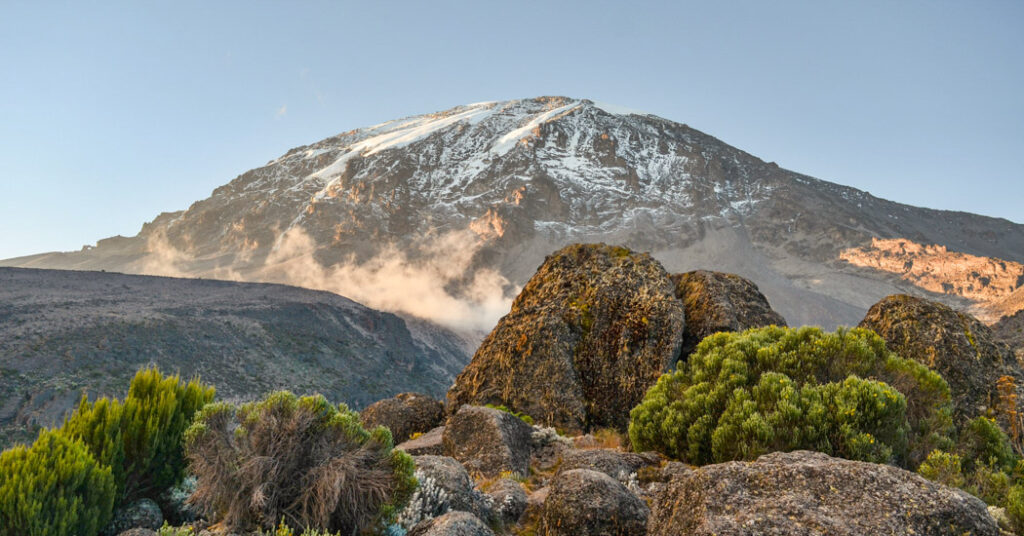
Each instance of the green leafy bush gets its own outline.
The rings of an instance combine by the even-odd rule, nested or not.
[[[17,446],[0,454],[0,536],[94,536],[111,518],[115,494],[115,484],[109,468],[98,463],[81,442],[70,440],[52,431],[43,431],[30,447]]]
[[[963,488],[966,483],[962,473],[962,461],[959,455],[936,449],[924,460],[918,468],[917,472],[926,478],[935,482],[952,487]]]
[[[1009,438],[994,420],[983,417],[978,417],[966,423],[960,431],[957,442],[950,452],[938,450],[932,452],[917,470],[919,474],[933,481],[960,488],[980,498],[990,505],[1006,505],[1008,494],[1014,482],[1015,467],[1021,461],[1011,447]]]
[[[1019,484],[1011,487],[1007,494],[1007,499],[1005,505],[1007,516],[1009,517],[1012,527],[1017,534],[1024,534],[1024,485]]]
[[[893,462],[913,468],[935,448],[949,448],[952,425],[949,387],[938,374],[911,360],[901,358],[886,349],[884,341],[871,330],[855,329],[827,333],[812,327],[794,329],[771,326],[738,333],[719,333],[706,338],[676,372],[663,375],[631,413],[629,435],[635,450],[652,450],[696,464],[755,458],[762,453],[779,450],[810,449],[852,459]]]
[[[183,479],[186,466],[183,449],[183,436],[197,411],[213,399],[215,390],[195,380],[184,382],[177,376],[164,376],[155,368],[147,368],[137,372],[130,384],[129,391],[123,402],[116,399],[102,398],[90,403],[84,395],[78,407],[67,419],[59,431],[65,436],[83,441],[98,461],[112,468],[120,500],[135,500],[139,498],[157,498],[161,492],[177,484]]]
[[[344,405],[332,406],[320,395],[299,398],[288,392],[276,392],[261,401],[237,406],[219,402],[206,406],[186,434],[186,450],[192,472],[198,477],[197,488],[190,500],[214,520],[223,522],[230,531],[273,530],[281,518],[300,531],[316,529],[353,534],[389,521],[416,488],[413,459],[403,452],[393,449],[391,433],[384,426],[368,431],[361,426],[358,415]]]

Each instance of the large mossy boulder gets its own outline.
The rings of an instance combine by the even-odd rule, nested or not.
[[[372,404],[360,412],[361,422],[368,430],[378,426],[385,426],[391,430],[394,443],[398,444],[408,440],[414,433],[424,434],[444,423],[444,410],[443,403],[427,395],[418,393],[402,393],[390,398],[381,400]]]
[[[787,326],[784,318],[772,309],[767,299],[753,282],[738,275],[704,270],[697,270],[671,276],[677,296],[683,301],[686,321],[681,358],[685,359],[704,338],[715,333],[729,331],[743,331],[747,329],[772,325]]]
[[[949,384],[953,400],[955,417],[958,422],[964,422],[995,407],[998,399],[997,382],[1003,374],[1021,378],[1021,370],[1007,348],[996,340],[990,328],[971,316],[954,310],[946,305],[925,299],[906,295],[893,295],[882,300],[870,308],[860,326],[877,332],[886,342],[889,349],[902,357],[915,360],[938,372]]]
[[[665,269],[650,256],[619,247],[589,244],[568,246],[548,257],[514,301],[509,314],[502,318],[477,351],[448,394],[449,414],[466,404],[501,405],[531,416],[536,422],[568,431],[584,431],[603,427],[626,428],[630,410],[642,399],[645,391],[678,360],[684,327],[683,306]]]
[[[420,522],[408,531],[407,536],[494,536],[494,532],[482,521],[471,513],[460,511],[454,511],[443,515]]]
[[[817,536],[848,536],[874,534],[892,534],[997,536],[1000,532],[982,501],[960,490],[931,482],[918,475],[892,466],[845,460],[809,451],[765,454],[754,462],[730,462],[677,472],[655,498],[648,530],[650,536],[700,535],[735,536],[755,534]]]

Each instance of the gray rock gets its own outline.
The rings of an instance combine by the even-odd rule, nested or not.
[[[444,408],[441,402],[427,395],[418,393],[401,393],[394,397],[381,400],[372,404],[359,413],[364,427],[370,428],[378,426],[384,426],[390,429],[395,444],[402,443],[415,433],[425,433],[442,424],[444,419]]]
[[[418,471],[434,480],[436,485],[447,493],[449,504],[452,510],[458,510],[470,512],[483,519],[489,519],[492,515],[491,507],[487,498],[474,488],[474,482],[464,467],[454,458],[443,456],[425,455],[413,457]]]
[[[559,472],[577,469],[589,469],[601,472],[617,479],[635,473],[644,467],[657,466],[661,461],[661,456],[653,452],[639,453],[623,452],[606,449],[584,449],[569,451],[563,454],[562,463],[559,467]]]
[[[752,462],[732,462],[705,466],[689,471],[679,471],[654,501],[648,533],[652,536],[700,535],[733,536],[756,534],[786,536],[847,536],[877,534],[892,534],[997,536],[1000,532],[982,501],[961,491],[931,482],[913,473],[891,466],[844,460],[809,451],[767,454]]]
[[[157,503],[150,499],[141,499],[116,510],[112,520],[102,532],[103,536],[114,536],[130,529],[139,528],[157,530],[163,525],[164,517]]]
[[[443,433],[443,445],[445,454],[454,458],[463,464],[469,472],[480,474],[487,477],[498,477],[504,470],[524,475],[528,474],[531,451],[531,434],[534,429],[515,416],[505,412],[489,408],[468,405],[462,407],[457,413],[449,418]]]
[[[414,526],[407,534],[407,536],[494,536],[494,532],[483,522],[475,516],[467,512],[461,511],[454,511],[447,514],[428,520],[423,521]]]
[[[121,532],[116,536],[158,536],[158,533],[152,530],[143,528],[134,528]]]
[[[519,482],[509,479],[498,479],[485,492],[492,498],[494,517],[502,526],[509,527],[515,525],[523,514],[527,506],[527,494]]]
[[[541,533],[553,536],[641,536],[645,534],[650,511],[646,503],[631,492],[617,480],[601,472],[585,469],[575,469],[557,475],[545,500],[541,515]]]
[[[414,439],[410,439],[397,445],[396,448],[400,449],[413,456],[428,455],[442,455],[444,450],[442,441],[445,427],[439,426]]]

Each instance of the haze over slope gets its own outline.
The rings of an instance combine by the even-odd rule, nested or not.
[[[873,238],[902,239],[973,255],[1024,263],[1024,226],[1000,219],[912,207],[876,198],[867,193],[784,170],[682,124],[618,107],[562,97],[544,97],[514,101],[479,103],[359,129],[295,149],[261,167],[244,173],[184,211],[159,215],[135,237],[106,239],[80,252],[42,254],[2,262],[11,266],[118,270],[127,272],[281,282],[333,291],[374,307],[426,318],[460,329],[489,330],[545,255],[568,243],[603,241],[653,253],[672,272],[701,268],[734,272],[754,280],[790,324],[856,324],[870,305],[891,292],[930,293],[899,275],[841,261],[843,250],[870,247]],[[930,294],[965,307],[972,303],[953,287],[949,294]]]
[[[379,312],[334,294],[285,286],[86,272],[0,268],[0,449],[18,439],[32,439],[34,426],[58,424],[62,415],[78,401],[83,389],[94,395],[123,395],[136,369],[154,363],[166,372],[179,372],[187,378],[197,374],[217,387],[220,398],[252,398],[277,389],[322,393],[334,401],[344,401],[358,408],[384,397],[411,390],[441,396],[469,359],[469,352],[453,334],[422,322],[408,322],[390,313]]]

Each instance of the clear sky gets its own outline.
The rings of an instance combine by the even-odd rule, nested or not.
[[[360,126],[478,101],[561,95],[612,102],[683,122],[785,168],[870,191],[874,195],[919,206],[966,211],[1024,221],[1024,1],[599,2],[447,2],[439,0],[399,2],[27,2],[0,0],[0,258],[54,250],[73,250],[113,234],[133,235],[159,212],[184,209],[239,174],[299,146]]]

